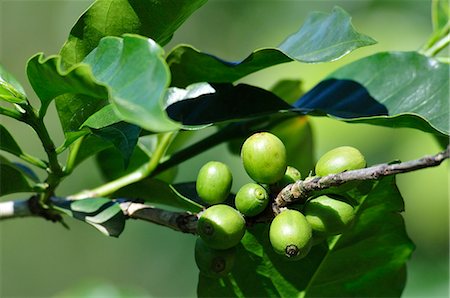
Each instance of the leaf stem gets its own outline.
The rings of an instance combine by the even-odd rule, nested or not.
[[[65,175],[69,175],[73,170],[75,166],[75,162],[79,151],[83,142],[84,138],[84,136],[83,136],[78,139],[70,146],[69,153],[67,159],[66,164],[63,170]]]
[[[45,170],[47,169],[49,165],[44,161],[38,158],[24,152],[22,152],[18,157],[25,161],[38,167]]]
[[[123,187],[133,183],[139,181],[153,173],[167,149],[172,142],[174,133],[170,132],[163,135],[154,152],[149,161],[134,171],[117,179],[107,183],[99,187],[90,190],[86,190],[68,197],[69,199],[76,200],[95,197],[100,197],[107,196],[113,193]]]
[[[430,57],[434,57],[435,56],[447,46],[450,42],[450,34],[447,34],[447,35],[437,41],[435,44],[425,51],[424,52],[423,54]]]
[[[15,110],[6,108],[1,106],[0,107],[0,114],[4,115],[11,118],[21,121],[23,120],[23,115],[19,112]]]

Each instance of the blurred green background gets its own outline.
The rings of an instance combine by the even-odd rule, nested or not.
[[[68,219],[71,231],[37,218],[7,220],[0,223],[0,297],[110,297],[127,296],[178,297],[195,296],[198,271],[194,263],[193,252],[194,237],[142,222],[128,221],[126,230],[119,239],[107,238],[88,225]],[[302,79],[306,91],[333,70],[346,63],[379,51],[406,51],[418,49],[431,33],[430,1],[393,0],[381,1],[290,1],[212,0],[193,15],[176,33],[167,50],[179,43],[188,43],[203,51],[217,55],[227,60],[242,60],[255,48],[278,45],[288,35],[299,28],[308,12],[315,10],[330,12],[333,6],[338,5],[350,12],[356,29],[378,40],[377,45],[361,49],[336,62],[310,65],[295,63],[279,65],[244,78],[243,82],[267,88],[283,78]],[[404,297],[448,297],[449,188],[448,162],[439,167],[398,176],[398,184],[406,203],[405,219],[408,232],[417,247],[409,264],[408,281]],[[77,18],[92,1],[15,1],[1,0],[0,5],[0,63],[23,83],[33,103],[37,101],[27,82],[24,69],[28,58],[38,52],[56,55]],[[411,129],[393,129],[343,123],[325,118],[313,118],[312,122],[314,135],[315,155],[319,156],[331,148],[346,144],[357,147],[366,155],[369,165],[396,159],[406,160],[437,152],[441,149],[430,135]],[[224,144],[182,164],[175,181],[192,181],[201,165],[210,159],[219,159],[230,164],[237,182],[247,179],[237,157],[229,155]],[[102,179],[92,159],[85,162],[62,184],[59,194],[64,195],[101,184]],[[40,157],[44,157],[39,141],[29,128],[1,117],[2,124],[10,129],[22,147]],[[62,140],[62,134],[53,105],[46,120],[58,145]],[[198,135],[209,133],[211,128]]]

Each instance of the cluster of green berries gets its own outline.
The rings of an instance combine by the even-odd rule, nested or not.
[[[245,218],[257,216],[267,208],[271,200],[269,189],[280,189],[285,186],[301,179],[300,172],[293,167],[287,165],[286,149],[282,141],[274,135],[267,132],[261,132],[250,136],[244,143],[241,149],[241,157],[245,171],[256,182],[243,185],[236,194],[233,207],[224,203],[229,196],[233,180],[231,172],[227,165],[217,161],[208,162],[199,171],[196,184],[196,189],[199,196],[204,202],[211,206],[201,213],[198,222],[197,231],[199,236],[195,248],[195,258],[197,265],[202,273],[211,277],[222,277],[229,273],[233,266],[236,247],[244,235],[246,228]],[[354,207],[341,196],[327,193],[310,199],[297,210],[291,209],[285,209],[276,216],[271,223],[269,230],[269,239],[274,251],[291,259],[295,260],[305,257],[314,243],[331,235],[336,235],[341,233],[347,228],[354,218]],[[315,169],[316,176],[324,176],[350,170],[360,169],[366,166],[365,159],[357,149],[350,147],[340,147],[328,152],[320,158]]]

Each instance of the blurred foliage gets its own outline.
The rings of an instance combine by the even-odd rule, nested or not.
[[[194,262],[194,237],[178,233],[162,227],[131,221],[119,240],[103,237],[90,227],[69,219],[70,231],[40,219],[29,218],[2,222],[0,226],[1,253],[0,258],[0,297],[47,297],[52,296],[65,297],[190,296],[195,296],[198,271]],[[281,79],[301,80],[305,92],[340,66],[375,52],[389,50],[416,50],[425,42],[431,31],[430,1],[385,0],[359,1],[229,1],[211,0],[191,17],[178,31],[171,42],[165,46],[166,52],[178,43],[188,43],[202,51],[233,61],[244,59],[249,52],[261,47],[278,45],[285,37],[299,28],[308,12],[313,10],[330,11],[337,4],[349,12],[357,30],[372,37],[380,43],[359,50],[336,62],[310,65],[295,63],[282,64],[246,77],[240,81],[268,89]],[[408,232],[417,247],[410,263],[405,297],[448,297],[448,250],[449,246],[448,197],[448,161],[440,167],[406,174],[396,178],[406,204],[405,220]],[[27,93],[34,94],[26,83],[25,66],[27,59],[37,52],[53,54],[58,52],[76,19],[92,1],[5,1],[0,4],[1,35],[0,63],[23,84]],[[309,118],[314,136],[314,155],[318,157],[329,149],[343,145],[355,146],[365,154],[369,165],[397,159],[406,160],[437,152],[440,148],[432,136],[412,129],[392,129],[359,124],[348,124],[325,118]],[[243,170],[238,157],[227,154],[227,147],[224,143],[180,165],[176,182],[191,181],[205,161],[218,158],[232,167],[235,180],[244,183],[250,180]],[[102,180],[93,160],[89,159],[81,164],[63,183],[60,192],[64,195],[99,185]],[[27,126],[2,118],[2,124],[19,136],[16,140],[23,149],[41,157],[45,156],[38,139]],[[62,134],[53,104],[51,104],[46,121],[58,145],[62,140]],[[213,132],[215,128],[209,128],[190,138],[189,144]],[[30,96],[34,104],[38,105],[37,97]],[[97,286],[93,287],[83,285],[86,281]]]

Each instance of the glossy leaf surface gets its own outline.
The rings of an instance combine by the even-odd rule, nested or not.
[[[295,33],[290,36],[277,48],[269,48],[256,50],[243,60],[238,62],[228,62],[207,53],[203,53],[189,46],[179,46],[172,51],[167,58],[167,62],[170,67],[172,75],[172,86],[183,87],[196,82],[233,82],[249,74],[271,66],[295,60],[308,63],[312,63],[332,61],[337,59],[360,47],[372,45],[376,42],[369,37],[355,31],[352,25],[350,16],[341,8],[335,7],[330,14],[319,12],[310,13],[302,27]]]
[[[166,44],[171,38],[176,29],[197,9],[207,2],[204,0],[167,0],[163,1],[149,0],[96,0],[78,20],[72,29],[68,39],[62,48],[61,53],[66,63],[71,65],[81,62],[98,44],[103,37],[110,36],[122,36],[123,34],[132,33],[139,34],[151,38],[161,45]]]
[[[383,105],[387,111],[387,116],[375,117],[364,119],[356,119],[353,121],[393,127],[411,127],[434,133],[450,134],[450,124],[448,115],[450,82],[449,76],[450,66],[432,58],[426,57],[415,52],[385,52],[373,55],[354,62],[339,69],[328,77],[332,78],[353,80],[361,84],[376,101],[379,105]],[[376,106],[372,105],[362,107],[367,110]],[[353,101],[357,104],[359,98],[355,97]],[[347,103],[353,100],[347,97]]]

